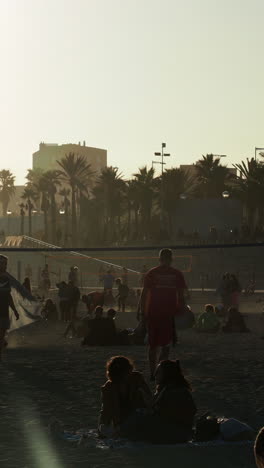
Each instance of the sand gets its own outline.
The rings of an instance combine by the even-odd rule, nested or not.
[[[71,468],[84,467],[88,468],[109,467],[179,467],[255,467],[252,451],[250,447],[222,447],[198,448],[156,447],[141,449],[105,450],[80,446],[50,436],[46,429],[54,416],[61,421],[65,428],[71,430],[96,428],[100,405],[100,386],[105,382],[104,369],[106,360],[111,356],[121,353],[133,358],[137,368],[149,377],[146,361],[146,347],[92,348],[82,349],[79,345],[79,340],[62,338],[63,325],[59,324],[54,327],[43,321],[16,332],[10,338],[10,346],[5,355],[5,362],[0,369],[1,389],[0,393],[1,427],[0,468]],[[264,424],[264,380],[263,376],[264,342],[257,333],[261,330],[259,325],[254,333],[239,335],[225,335],[209,336],[196,334],[192,329],[180,333],[180,344],[172,351],[172,357],[179,358],[193,386],[195,400],[200,413],[207,411],[220,416],[234,417],[246,422],[257,430]],[[119,318],[119,323],[130,325],[134,320],[134,315],[129,313]],[[254,323],[261,323],[259,315]]]

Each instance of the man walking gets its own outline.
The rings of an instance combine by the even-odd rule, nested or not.
[[[179,314],[184,304],[184,290],[187,288],[183,274],[178,270],[171,266],[172,260],[172,251],[166,248],[161,250],[159,256],[160,262],[160,266],[151,269],[145,275],[143,289],[139,305],[139,309],[145,322],[148,333],[149,351],[149,362],[151,375],[151,379],[154,379],[155,370],[159,361],[168,359],[171,344],[175,337],[175,330],[174,319],[175,315]]]

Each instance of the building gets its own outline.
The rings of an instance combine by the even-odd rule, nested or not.
[[[51,170],[59,169],[59,166],[57,162],[70,153],[74,153],[75,155],[84,156],[87,160],[87,164],[91,164],[91,170],[96,173],[100,173],[102,169],[107,166],[107,151],[103,149],[88,147],[84,141],[81,146],[81,143],[77,144],[65,144],[61,145],[55,144],[49,144],[42,142],[39,146],[39,150],[33,154],[33,169],[43,169],[44,171]]]

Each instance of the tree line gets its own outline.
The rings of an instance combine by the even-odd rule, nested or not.
[[[124,178],[117,168],[112,166],[102,169],[100,174],[95,174],[83,156],[70,153],[58,161],[58,169],[45,172],[39,169],[28,169],[27,180],[19,205],[21,219],[20,234],[32,235],[32,215],[36,212],[43,212],[44,224],[44,231],[37,234],[40,239],[54,244],[83,246],[117,242],[146,241],[154,241],[163,238],[171,239],[175,237],[173,221],[176,214],[175,207],[177,200],[189,198],[206,199],[221,198],[224,194],[242,201],[246,214],[248,227],[253,228],[257,224],[263,228],[264,216],[264,163],[251,158],[234,165],[235,172],[221,164],[221,160],[212,154],[205,155],[194,164],[195,171],[188,171],[176,167],[164,171],[163,176],[156,176],[154,168],[141,167],[128,181]],[[0,175],[0,198],[3,216],[7,213],[9,201],[15,192],[15,177],[9,170],[1,170]],[[28,219],[25,227],[25,215]]]

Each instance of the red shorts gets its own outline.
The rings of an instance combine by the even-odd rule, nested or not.
[[[150,347],[160,347],[167,346],[173,342],[174,334],[174,317],[159,318],[155,317],[154,319],[150,317],[147,322],[148,338],[148,342]]]

